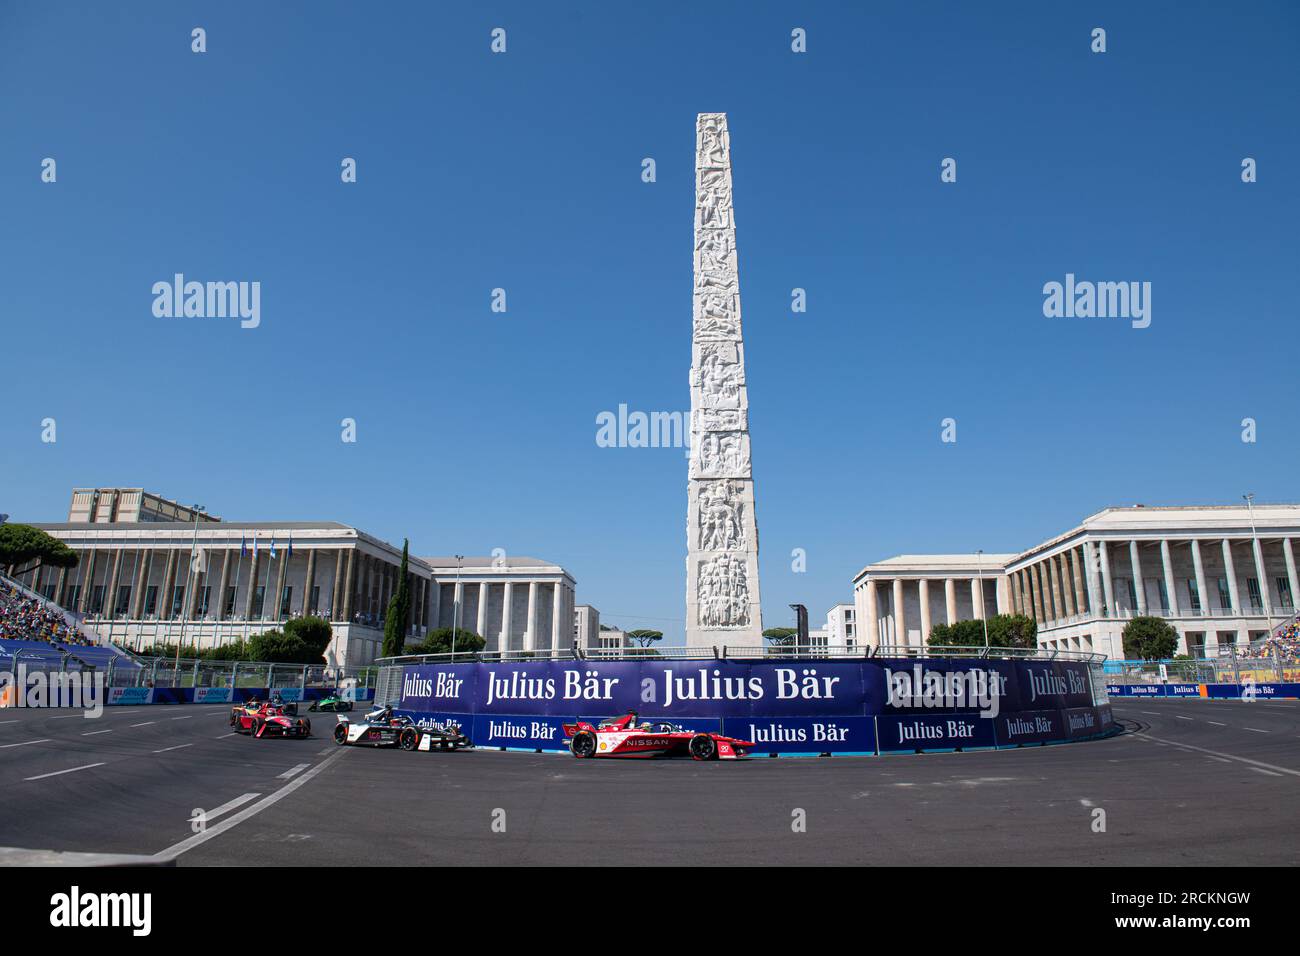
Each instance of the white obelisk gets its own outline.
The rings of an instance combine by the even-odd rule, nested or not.
[[[725,113],[702,113],[697,122],[693,330],[692,341],[690,451],[688,480],[687,635],[687,646],[757,646],[763,644],[758,569],[758,540],[755,514],[734,218],[728,130]]]

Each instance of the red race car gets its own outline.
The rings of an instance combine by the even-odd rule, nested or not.
[[[581,758],[604,757],[646,758],[689,754],[694,760],[735,759],[745,756],[748,750],[754,747],[753,743],[709,732],[687,730],[666,720],[638,722],[636,714],[631,712],[621,717],[606,719],[596,725],[583,721],[562,726],[572,754]]]
[[[264,703],[256,707],[237,708],[232,712],[231,725],[235,733],[248,734],[256,738],[275,737],[309,737],[311,725],[309,720],[287,714],[282,706],[268,703]]]

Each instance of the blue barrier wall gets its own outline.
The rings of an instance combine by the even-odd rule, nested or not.
[[[531,750],[565,750],[561,723],[597,719],[634,711],[646,719],[667,718],[691,728],[708,729],[755,742],[754,753],[883,753],[1007,747],[1071,740],[1114,732],[1114,723],[1099,680],[1095,685],[1085,662],[1029,661],[872,659],[857,661],[802,660],[794,661],[549,661],[513,663],[420,664],[405,667],[399,709],[414,718],[457,719],[478,745]]]
[[[1107,690],[1110,697],[1157,697],[1227,699],[1239,699],[1246,696],[1243,692],[1251,685],[1231,684],[1150,683],[1146,684],[1107,684]],[[1300,683],[1289,683],[1277,682],[1271,683],[1257,682],[1254,686],[1254,699],[1300,699]]]

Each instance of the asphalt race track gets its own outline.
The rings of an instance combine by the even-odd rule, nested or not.
[[[255,740],[230,734],[227,705],[108,708],[98,720],[74,711],[0,710],[0,786],[7,812],[0,821],[0,847],[174,856],[179,865],[566,864],[1286,865],[1300,863],[1300,702],[1119,700],[1113,709],[1128,731],[1115,739],[1017,750],[887,757],[757,758],[733,763],[581,761],[569,757],[488,751],[442,754],[336,747],[329,738],[335,716],[311,713],[315,737],[305,740]],[[792,831],[797,810],[805,811],[806,832]],[[1095,809],[1105,812],[1105,832],[1094,832]],[[201,829],[191,818],[199,807],[210,815]]]

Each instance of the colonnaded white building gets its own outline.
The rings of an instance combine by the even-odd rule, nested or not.
[[[1294,542],[1300,538],[1300,504],[1241,506],[1113,507],[1086,518],[1075,528],[1018,554],[902,555],[866,566],[853,578],[854,608],[861,639],[869,645],[923,645],[934,623],[976,619],[995,613],[1023,613],[1038,622],[1038,644],[1044,648],[1101,652],[1112,658],[1124,658],[1121,633],[1129,617],[1148,614],[1166,618],[1179,632],[1179,653],[1208,657],[1267,636],[1269,630],[1296,616],[1297,574]]]
[[[81,562],[73,569],[39,568],[20,578],[21,583],[85,618],[85,627],[126,646],[143,649],[155,643],[218,645],[276,627],[291,617],[315,614],[330,620],[335,636],[325,656],[332,667],[370,664],[381,652],[385,612],[400,578],[401,548],[338,521],[234,522],[220,520],[139,489],[75,489],[67,523],[33,523],[77,552]],[[574,636],[575,579],[561,566],[531,557],[411,557],[407,560],[413,601],[409,640],[418,640],[432,628],[458,625],[485,637],[487,650],[569,650]]]

